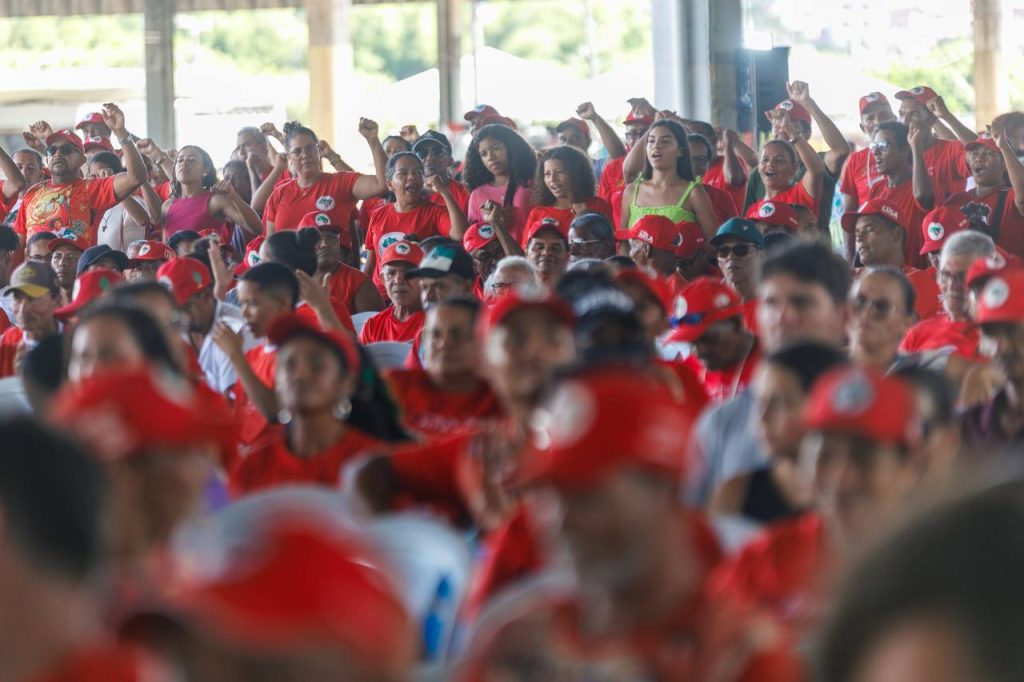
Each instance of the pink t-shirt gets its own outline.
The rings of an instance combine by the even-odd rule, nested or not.
[[[507,187],[496,187],[489,185],[483,185],[473,190],[469,196],[469,206],[468,217],[469,223],[479,222],[483,221],[482,206],[486,201],[491,200],[500,206],[504,204]],[[526,225],[528,215],[532,206],[531,189],[527,187],[520,187],[514,192],[512,206],[513,220],[509,231],[514,240],[519,241]]]

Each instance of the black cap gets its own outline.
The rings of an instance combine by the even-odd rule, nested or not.
[[[191,230],[181,230],[170,236],[167,240],[167,245],[176,251],[179,244],[183,241],[197,241],[202,238],[198,231]]]
[[[451,144],[445,135],[433,130],[428,130],[417,139],[412,146],[412,150],[415,154],[417,148],[423,144],[430,143],[434,143],[439,145],[446,149],[449,153],[453,153]]]
[[[476,275],[472,259],[462,247],[442,245],[435,248],[425,256],[418,267],[406,273],[407,279],[422,278],[438,278],[449,275],[455,275],[466,280],[472,280]]]
[[[104,258],[112,258],[114,261],[114,266],[118,271],[122,271],[128,267],[129,263],[128,259],[125,253],[113,249],[108,245],[102,244],[87,248],[82,254],[78,262],[76,274],[80,275],[89,267]]]

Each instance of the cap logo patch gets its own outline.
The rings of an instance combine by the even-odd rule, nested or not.
[[[396,243],[395,248],[395,253],[401,255],[407,255],[411,252],[410,246],[406,243],[402,241]]]
[[[944,235],[944,228],[940,223],[934,222],[929,224],[927,229],[929,238],[933,241],[938,241],[942,239]]]
[[[405,239],[406,235],[401,232],[390,232],[381,236],[379,243],[379,249],[382,254],[388,247],[394,244]]]
[[[683,296],[677,296],[675,300],[673,314],[673,319],[681,319],[686,316],[688,309],[688,304],[686,298]]]
[[[484,224],[479,226],[478,230],[478,234],[481,238],[485,239],[489,239],[494,238],[495,234],[492,226],[488,224]]]
[[[197,271],[192,271],[192,278],[193,282],[197,285],[201,285],[202,281],[201,274]]]
[[[880,94],[877,92],[873,92],[865,96],[865,102],[870,103],[874,102],[879,100]]]
[[[110,280],[106,277],[101,277],[99,281],[99,286],[101,291],[105,292],[109,291],[112,287]]]
[[[538,446],[544,449],[569,447],[578,442],[593,426],[596,416],[596,402],[590,391],[574,381],[563,386],[552,398],[547,406],[538,410],[534,415],[532,423],[538,442]]]
[[[1008,283],[1003,279],[998,277],[994,277],[986,284],[982,293],[982,302],[985,307],[991,309],[996,309],[1004,305],[1009,298],[1010,290]]]
[[[454,253],[452,249],[444,247],[438,247],[431,252],[430,255],[422,260],[419,266],[421,268],[427,268],[446,272],[450,272],[453,263]],[[403,245],[408,252],[408,248],[404,243],[400,243],[396,248],[396,253]]]
[[[683,239],[682,234],[677,233],[672,240],[671,245],[672,247],[677,248],[682,245]]]
[[[762,204],[758,211],[758,215],[761,217],[771,217],[776,212],[776,208],[774,204],[770,202]]]
[[[30,283],[36,280],[36,271],[31,267],[22,267],[19,271],[18,279],[22,282],[26,283]]]
[[[794,104],[791,100],[787,99],[779,103],[777,108],[783,110],[788,111],[793,109]]]
[[[864,412],[874,402],[874,391],[870,383],[863,375],[857,374],[838,386],[833,393],[831,402],[833,410],[840,414],[852,415]]]
[[[898,220],[898,213],[893,206],[886,205],[882,205],[881,210],[882,212],[895,220]]]
[[[921,86],[917,86],[913,88],[909,91],[914,95],[919,95],[923,94],[924,90],[925,89]]]
[[[318,213],[314,218],[315,225],[322,226],[330,224],[330,217],[325,213]]]
[[[726,307],[730,304],[730,299],[728,295],[724,293],[719,293],[714,300],[714,307],[717,309],[721,309]]]
[[[653,244],[654,240],[652,236],[644,229],[640,229],[637,234],[637,238],[642,241],[649,244]]]
[[[541,225],[546,226],[558,226],[558,220],[554,218],[550,217],[546,217],[541,220]]]
[[[321,211],[328,211],[334,208],[335,204],[335,201],[333,197],[326,195],[318,198],[315,203],[316,208]]]
[[[139,256],[146,255],[152,250],[150,245],[148,243],[141,246],[139,252]]]
[[[990,269],[997,270],[1004,268],[1006,265],[1006,259],[999,253],[997,252],[985,259],[985,263]]]
[[[247,258],[247,264],[249,267],[253,267],[260,263],[260,256],[258,251],[253,250],[248,253]]]

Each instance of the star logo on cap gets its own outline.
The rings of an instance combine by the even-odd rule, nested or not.
[[[484,224],[479,227],[478,232],[479,236],[484,239],[490,239],[495,236],[494,231],[492,226],[488,224]]]
[[[334,208],[335,204],[335,201],[333,197],[325,195],[318,198],[315,203],[316,208],[321,211],[328,211]]]
[[[850,415],[862,413],[871,405],[874,399],[874,391],[869,382],[863,375],[857,374],[837,387],[834,392],[831,401],[832,407],[836,413]]]
[[[776,208],[774,204],[770,202],[762,204],[758,211],[758,215],[761,217],[770,217],[776,212]]]
[[[330,217],[325,213],[318,213],[314,218],[315,224],[319,226],[323,226],[330,223]]]
[[[407,243],[403,242],[398,242],[395,247],[395,253],[402,255],[408,255],[411,249]]]
[[[942,239],[944,235],[944,227],[940,223],[934,222],[929,224],[927,230],[929,238],[933,241],[938,241]]]
[[[558,226],[558,220],[554,218],[550,217],[546,217],[541,220],[541,225],[548,226]]]
[[[565,385],[557,391],[547,406],[538,410],[533,416],[532,425],[541,448],[566,447],[574,444],[587,433],[593,424],[596,416],[596,407],[594,398],[588,390],[575,382]]]
[[[995,309],[1000,307],[1006,303],[1009,298],[1010,290],[1008,283],[1003,279],[999,277],[994,277],[986,284],[982,293],[982,302],[985,307],[991,309]]]

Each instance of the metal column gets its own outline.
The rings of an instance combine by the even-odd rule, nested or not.
[[[176,0],[145,0],[144,11],[145,66],[146,78],[147,134],[164,148],[175,147],[174,71],[173,50],[173,32]]]

